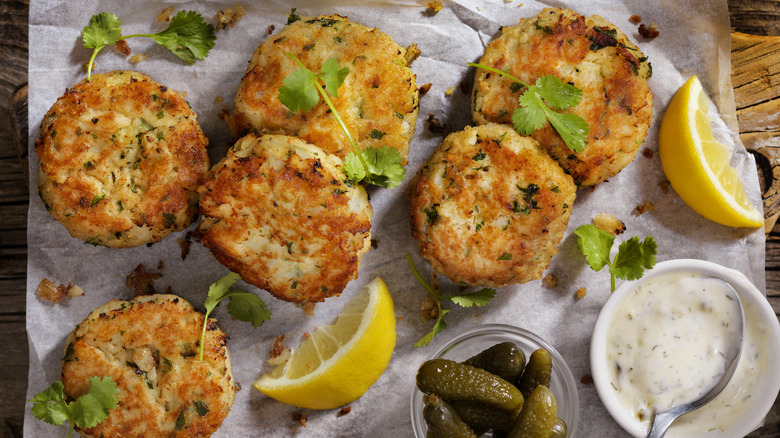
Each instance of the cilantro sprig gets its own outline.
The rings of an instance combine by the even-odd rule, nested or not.
[[[63,392],[63,382],[58,380],[48,388],[37,394],[29,401],[33,402],[32,413],[38,419],[57,426],[63,425],[68,420],[69,426],[67,437],[71,437],[75,427],[86,429],[94,427],[108,418],[110,410],[116,408],[118,404],[117,395],[119,391],[111,377],[102,377],[94,376],[89,378],[90,384],[89,392],[68,403]]]
[[[353,149],[344,159],[344,169],[350,182],[356,184],[364,181],[367,183],[390,189],[397,187],[402,182],[406,171],[402,163],[402,158],[397,150],[384,145],[380,148],[370,147],[360,150],[343,120],[333,104],[329,96],[338,97],[338,89],[344,82],[349,73],[349,67],[339,67],[338,58],[330,58],[323,65],[319,74],[315,74],[303,64],[295,54],[287,52],[286,55],[295,61],[299,68],[286,75],[278,91],[278,99],[291,111],[309,111],[319,102],[321,96],[345,133]]]
[[[495,289],[489,288],[484,288],[473,292],[462,294],[445,296],[432,287],[422,278],[417,269],[410,254],[407,253],[406,257],[409,265],[416,279],[426,290],[431,298],[436,302],[437,308],[437,319],[431,331],[429,332],[414,344],[415,347],[428,346],[435,335],[446,329],[447,325],[443,317],[451,310],[443,307],[442,302],[448,300],[464,308],[481,307],[486,306],[496,293]]]
[[[587,224],[578,227],[574,232],[578,237],[577,243],[579,251],[584,255],[589,266],[595,271],[599,271],[606,266],[609,266],[611,292],[615,291],[616,278],[627,280],[635,280],[641,278],[647,270],[652,269],[656,262],[657,244],[652,236],[648,236],[642,241],[636,236],[621,243],[614,259],[610,259],[610,254],[614,241],[614,235],[598,228],[591,224]]]
[[[521,86],[527,90],[519,98],[519,107],[512,113],[512,120],[514,127],[520,134],[529,135],[534,131],[542,128],[545,122],[549,122],[562,138],[569,149],[576,153],[581,152],[585,146],[585,140],[589,130],[589,125],[585,120],[574,114],[557,112],[552,110],[564,110],[570,107],[578,105],[582,96],[582,90],[571,84],[565,83],[552,74],[539,77],[533,86],[506,72],[495,68],[477,63],[468,63],[469,66],[479,68],[505,76]]]
[[[207,298],[204,303],[206,310],[200,339],[199,360],[203,360],[205,336],[209,316],[214,309],[219,305],[222,300],[229,299],[228,308],[230,315],[243,322],[251,322],[254,327],[257,328],[270,318],[271,314],[262,300],[256,294],[236,289],[231,289],[237,280],[241,278],[239,274],[230,272],[210,286]]]
[[[121,40],[136,37],[148,37],[167,49],[181,60],[191,65],[197,60],[202,60],[207,56],[210,49],[214,47],[216,38],[213,25],[204,22],[203,16],[194,11],[179,11],[171,20],[167,29],[154,34],[142,34],[122,35],[120,19],[114,14],[103,12],[91,17],[89,24],[82,31],[82,38],[85,49],[93,49],[87,68],[87,79],[91,78],[91,72],[95,58],[104,47],[115,44]]]

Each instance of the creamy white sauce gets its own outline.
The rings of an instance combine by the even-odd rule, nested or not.
[[[649,427],[649,421],[654,411],[662,411],[694,400],[710,389],[723,374],[727,365],[725,358],[729,349],[734,348],[739,315],[738,307],[720,282],[703,278],[695,273],[674,273],[653,278],[643,283],[627,297],[616,312],[608,332],[607,353],[610,380],[624,406],[635,416]],[[680,437],[716,429],[725,429],[750,407],[749,396],[760,373],[765,372],[767,366],[765,357],[758,347],[767,345],[768,339],[755,309],[745,304],[746,324],[745,339],[739,365],[731,382],[721,395],[699,410],[679,418],[672,427]]]

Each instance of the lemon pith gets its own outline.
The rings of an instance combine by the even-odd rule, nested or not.
[[[674,189],[687,205],[703,216],[713,221],[732,227],[763,227],[763,217],[761,212],[750,203],[737,170],[728,164],[732,154],[730,148],[714,139],[709,116],[709,100],[696,76],[692,76],[676,93],[668,106],[661,123],[659,135],[659,153],[664,173]]]
[[[286,404],[312,409],[332,409],[348,404],[361,397],[386,369],[396,343],[395,320],[392,298],[384,282],[378,276],[348,302],[333,325],[317,327],[308,339],[304,340],[286,364],[280,365],[272,373],[263,375],[254,382],[254,386],[266,395]]]

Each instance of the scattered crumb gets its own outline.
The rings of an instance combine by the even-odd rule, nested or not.
[[[578,300],[579,300],[583,299],[586,295],[587,290],[585,287],[581,287],[576,291],[575,295],[575,299]]]
[[[445,92],[446,97],[447,96],[451,96],[452,95],[454,91],[454,87],[450,86]]]
[[[214,101],[214,103],[219,104],[223,103],[224,99],[222,96],[217,96]]]
[[[181,257],[184,261],[190,251],[192,241],[195,239],[195,231],[188,231],[183,238],[178,238],[178,242],[181,249]]]
[[[164,267],[164,262],[163,260],[159,260],[157,265],[157,269],[160,270],[162,270]]]
[[[337,417],[341,417],[350,413],[351,411],[351,406],[345,406],[340,409],[337,414]]]
[[[272,35],[275,30],[275,25],[271,24],[272,25],[269,25],[267,29],[268,35]]]
[[[430,295],[426,295],[426,297],[422,300],[420,309],[421,311],[421,316],[423,320],[432,320],[438,318],[438,307],[436,302]]]
[[[148,58],[148,55],[144,54],[134,54],[130,59],[129,61],[134,64],[140,63]]]
[[[642,155],[647,158],[650,159],[652,159],[654,155],[654,151],[652,149],[648,148],[644,148],[642,151]]]
[[[555,276],[551,274],[547,274],[543,279],[543,283],[545,287],[553,288],[557,286],[559,282],[559,279]]]
[[[89,61],[85,61],[81,66],[82,70],[87,71],[89,66]],[[92,72],[97,71],[98,67],[97,68],[97,63],[93,61],[92,68]]]
[[[284,339],[285,335],[275,336],[275,340],[269,355],[270,357],[268,361],[268,364],[275,367],[276,366],[286,363],[289,359],[291,355],[291,349],[283,344]]]
[[[652,23],[649,27],[644,24],[640,24],[638,31],[641,36],[647,39],[653,39],[659,36],[660,32],[657,28],[655,23]]]
[[[303,336],[304,339],[307,339],[311,337],[311,334],[308,332],[304,332],[302,336]]]
[[[428,124],[428,128],[430,132],[437,134],[442,133],[446,131],[446,124],[442,124],[432,113],[429,113],[428,117],[426,120]]]
[[[229,114],[227,107],[223,107],[219,112],[218,114],[218,118],[224,120],[226,119]]]
[[[235,5],[237,6],[223,10],[219,10],[214,20],[217,22],[216,31],[217,33],[220,30],[226,30],[228,27],[233,28],[237,22],[241,21],[241,20],[246,14],[244,8],[240,5]]]
[[[648,201],[641,204],[637,205],[635,209],[634,210],[634,214],[639,215],[641,215],[647,212],[651,212],[655,210],[655,205]]]
[[[479,11],[482,11],[482,6],[479,5],[475,8]]]
[[[671,183],[667,180],[663,181],[662,181],[658,184],[660,189],[666,194],[669,190],[671,187]]]
[[[69,282],[67,286],[63,284],[57,284],[45,278],[40,283],[37,289],[38,294],[42,299],[50,301],[53,303],[59,303],[64,298],[71,298],[84,295],[84,291],[78,286],[73,286]]]
[[[173,12],[173,7],[169,7],[160,12],[157,17],[157,21],[160,22],[168,22],[171,20],[171,16]]]
[[[584,384],[591,384],[593,383],[593,379],[591,375],[586,374],[581,377],[581,383]]]
[[[633,14],[635,15],[631,15],[631,16],[629,19],[630,22],[635,25],[641,23],[641,18],[639,15]]]
[[[429,91],[432,85],[431,83],[427,83],[429,84],[425,84],[419,87],[418,91],[420,96],[422,97],[424,95]]]
[[[619,219],[615,216],[611,214],[605,213],[600,213],[594,217],[593,222],[596,227],[611,234],[615,235],[619,235],[623,233],[626,229],[624,222]]]
[[[405,59],[407,64],[407,66],[411,66],[414,61],[419,58],[421,52],[416,43],[412,43],[411,45],[407,47],[405,55]]]
[[[305,314],[309,316],[313,316],[314,313],[315,303],[311,302],[306,302],[301,305]]]
[[[510,3],[514,0],[504,0],[504,3]]]
[[[146,295],[151,295],[156,293],[153,285],[153,281],[162,277],[161,273],[157,272],[145,271],[144,264],[140,264],[126,276],[125,283],[126,287],[132,288],[136,297]]]
[[[294,411],[292,415],[292,420],[300,424],[301,426],[306,427],[307,417],[307,413],[304,411]]]
[[[437,13],[443,9],[443,6],[441,2],[437,0],[433,0],[435,1],[429,1],[427,4],[426,9],[429,14],[433,15]]]
[[[518,6],[518,7],[522,7],[523,5],[523,3],[519,3]]]
[[[376,249],[378,248],[379,244],[379,240],[375,239],[371,239],[371,248]]]
[[[116,50],[120,51],[122,53],[127,56],[131,54],[131,50],[126,40],[123,39],[116,42],[115,46]]]

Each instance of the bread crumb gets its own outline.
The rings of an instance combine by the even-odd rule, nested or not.
[[[134,54],[130,59],[129,61],[134,64],[140,63],[148,58],[148,55],[144,54]]]
[[[220,30],[226,30],[228,27],[233,28],[237,22],[241,21],[241,20],[246,14],[244,8],[240,5],[236,5],[236,6],[222,10],[218,11],[216,15],[215,20],[217,22],[216,31],[217,33]]]
[[[69,282],[67,286],[63,284],[57,284],[45,277],[39,284],[37,291],[38,294],[42,299],[50,301],[53,303],[59,303],[64,298],[71,298],[84,295],[84,291],[80,287],[71,285]]]
[[[411,66],[414,61],[419,58],[421,52],[416,43],[413,43],[406,48],[406,52],[404,57],[407,64],[407,66]]]
[[[615,216],[611,214],[605,213],[601,213],[594,217],[593,222],[596,227],[611,234],[615,235],[619,235],[623,233],[626,229],[624,222],[620,220]]]
[[[450,86],[445,92],[445,95],[448,96],[452,95],[454,91],[454,87]]]
[[[430,295],[426,295],[426,297],[422,300],[420,308],[421,312],[421,316],[423,320],[432,320],[438,318],[438,307],[436,302]]]
[[[443,124],[430,112],[426,121],[428,124],[428,128],[431,133],[437,134],[444,133],[447,128],[446,124]]]
[[[639,15],[633,14],[629,19],[629,21],[633,24],[637,24],[641,23],[641,18]]]
[[[138,264],[136,268],[127,275],[125,279],[125,284],[127,288],[132,288],[135,296],[151,295],[156,293],[154,288],[153,281],[162,277],[162,273],[156,272],[146,271],[143,264]]]
[[[580,300],[586,296],[587,289],[585,287],[581,287],[576,291],[575,295],[575,299],[577,300]]]
[[[667,179],[666,181],[662,181],[658,184],[660,189],[666,194],[669,190],[671,186],[671,184]]]
[[[636,206],[634,210],[634,212],[637,216],[643,214],[647,212],[651,212],[655,210],[655,205],[651,202],[648,201],[643,203]]]
[[[311,302],[306,302],[301,305],[305,314],[309,316],[313,316],[314,313],[315,303]]]
[[[307,417],[307,413],[304,411],[294,411],[292,415],[292,419],[299,424],[304,427],[306,427]]]
[[[660,30],[659,32],[654,22],[649,27],[644,24],[640,24],[638,30],[640,35],[647,39],[654,39],[660,35]]]
[[[591,384],[593,383],[593,379],[591,375],[586,374],[581,377],[581,383],[584,384]]]
[[[345,406],[340,409],[337,414],[337,417],[341,417],[350,413],[351,411],[351,406]]]
[[[544,286],[551,288],[557,287],[559,280],[557,277],[551,274],[547,274],[543,279],[543,282]]]
[[[160,22],[168,22],[171,20],[171,16],[173,12],[173,7],[169,7],[160,12],[157,17],[157,21]]]
[[[285,335],[275,336],[275,340],[269,355],[268,364],[275,367],[283,364],[287,362],[291,356],[292,353],[290,348],[283,345],[283,342]]]
[[[652,159],[654,155],[654,153],[652,149],[648,148],[644,148],[642,151],[643,156],[649,159]]]
[[[433,0],[435,1],[429,1],[427,4],[426,8],[427,12],[431,14],[432,15],[437,13],[443,9],[443,6],[441,2],[437,0]]]
[[[219,104],[221,104],[224,100],[225,99],[221,96],[217,96],[214,101],[214,103]]]
[[[420,96],[422,97],[423,96],[429,91],[432,85],[430,82],[419,87],[418,91]]]
[[[119,51],[125,55],[130,55],[131,51],[131,50],[126,40],[122,39],[118,41],[117,42],[114,47]]]
[[[479,6],[479,5],[475,8],[479,11],[482,11],[482,6]]]
[[[272,25],[269,25],[267,29],[268,35],[272,35],[275,30],[275,25],[271,24]]]

